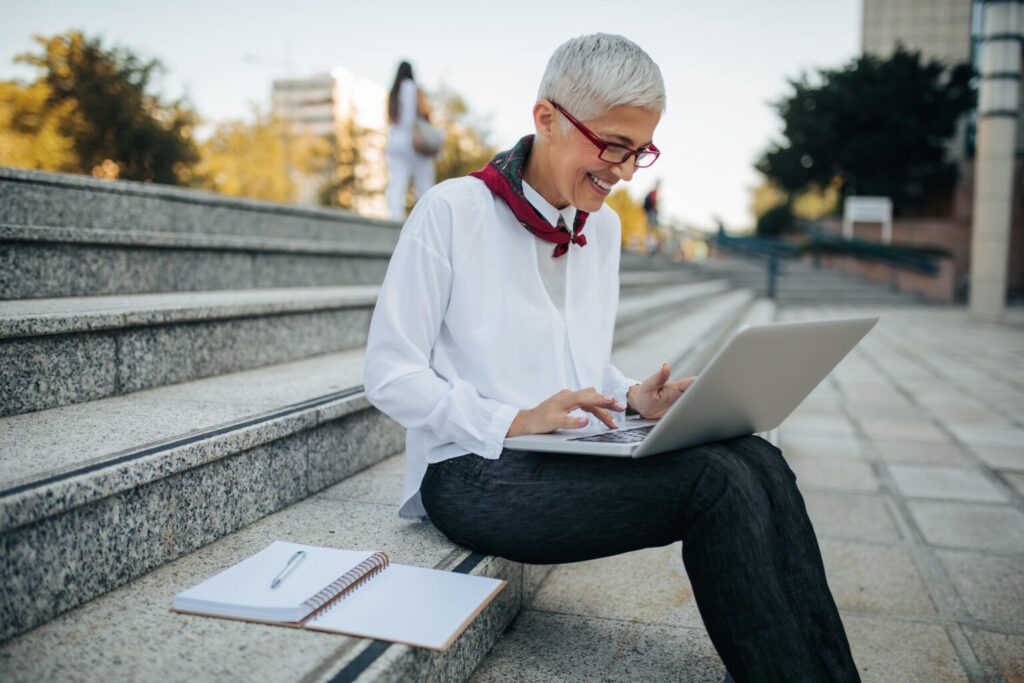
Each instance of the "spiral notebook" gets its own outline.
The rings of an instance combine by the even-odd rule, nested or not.
[[[276,541],[254,555],[175,596],[172,609],[177,612],[318,630],[390,641],[445,651],[507,584],[503,580],[391,563],[383,552],[341,550]],[[306,552],[304,560],[295,566],[277,588],[271,589],[271,582],[299,550]]]

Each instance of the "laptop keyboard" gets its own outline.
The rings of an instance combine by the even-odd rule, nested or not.
[[[574,441],[589,442],[612,443],[634,443],[642,441],[648,434],[653,429],[654,425],[647,426],[623,430],[617,430],[589,436],[572,438],[567,440]]]

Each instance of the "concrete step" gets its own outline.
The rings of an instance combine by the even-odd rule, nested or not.
[[[131,181],[107,181],[76,175],[42,172],[0,167],[0,224],[41,227],[55,227],[128,232],[147,232],[252,237],[295,238],[301,240],[350,240],[354,243],[394,247],[401,225],[395,221],[370,219],[340,210],[306,207],[230,197],[207,192]]]
[[[356,350],[70,406],[0,419],[0,533],[3,537],[2,577],[6,598],[0,605],[0,640],[33,627],[284,506],[304,498],[403,448],[403,431],[368,404],[361,388],[363,351]]]
[[[76,403],[358,347],[364,344],[378,289],[374,286],[242,290],[20,300],[0,303],[0,378],[19,389],[0,396],[0,417]],[[728,286],[725,281],[672,286],[621,300],[619,326],[634,327],[650,314],[684,305]]]
[[[729,283],[724,280],[707,281],[628,290],[620,296],[619,307],[616,318],[615,345],[623,344],[661,326],[666,319],[676,318],[693,308],[704,304],[708,299],[729,289]]]
[[[393,246],[386,243],[359,243],[339,232],[334,238],[315,239],[120,230],[113,230],[0,224],[0,300],[49,297],[87,296],[180,291],[381,284]]]
[[[699,370],[699,361],[720,345],[739,319],[754,302],[754,294],[748,290],[722,292],[705,300],[702,305],[688,314],[662,320],[658,328],[650,330],[649,334],[616,348],[612,356],[613,363],[628,376],[641,380],[655,372],[663,362],[668,362],[676,378],[688,376]]]
[[[500,558],[479,555],[454,546],[430,525],[400,521],[395,504],[401,489],[402,457],[394,458],[262,519],[0,646],[5,681],[94,680],[154,682],[207,680],[288,683],[331,681],[465,681],[522,607],[548,569],[521,565]],[[171,613],[173,595],[254,553],[275,539],[339,548],[384,550],[394,562],[502,578],[510,583],[446,652],[435,652],[397,644],[297,629]]]
[[[0,384],[17,389],[0,394],[0,415],[11,415],[85,401],[363,346],[377,292],[376,286],[327,287],[40,299],[0,302]]]

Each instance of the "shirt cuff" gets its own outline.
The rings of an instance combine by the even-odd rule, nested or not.
[[[627,377],[620,372],[616,371],[610,371],[607,376],[607,384],[603,388],[603,393],[613,396],[620,404],[627,405],[627,394],[630,388],[635,385],[641,382]]]
[[[483,451],[477,454],[487,459],[498,459],[503,451],[503,444],[512,423],[518,414],[520,410],[513,406],[501,403],[492,416],[487,431],[487,437]]]

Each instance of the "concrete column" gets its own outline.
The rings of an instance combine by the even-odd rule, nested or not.
[[[1022,31],[1021,0],[982,0],[982,29],[979,66],[981,81],[979,96],[970,281],[970,312],[975,319],[990,322],[1002,322],[1006,297],[1015,141],[1019,107],[1020,70]]]

